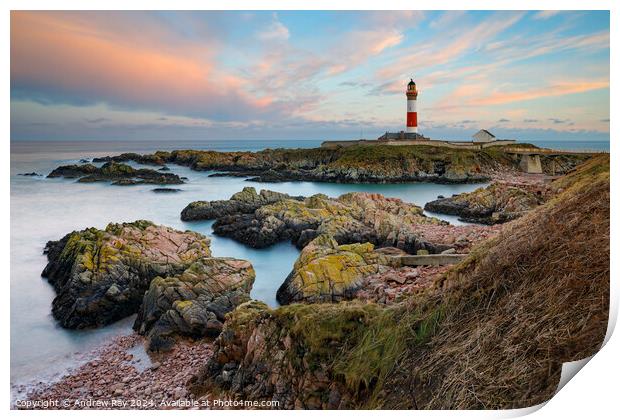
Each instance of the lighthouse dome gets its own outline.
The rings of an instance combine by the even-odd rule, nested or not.
[[[409,90],[412,90],[416,86],[415,82],[411,79],[407,86]]]

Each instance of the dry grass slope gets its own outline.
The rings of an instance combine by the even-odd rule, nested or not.
[[[523,218],[506,226],[500,237],[485,244],[467,260],[448,273],[439,284],[441,296],[435,297],[445,310],[435,335],[423,346],[414,347],[396,366],[392,380],[386,384],[385,407],[448,408],[453,409],[514,408],[535,405],[552,397],[557,386],[563,362],[578,360],[594,354],[602,344],[607,328],[609,301],[609,157],[599,157],[588,162],[558,182],[557,187],[566,188],[555,199]],[[410,398],[397,391],[410,382]]]

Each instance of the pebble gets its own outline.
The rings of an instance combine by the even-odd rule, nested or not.
[[[71,374],[65,376],[54,384],[41,384],[27,393],[29,399],[68,399],[89,398],[102,399],[111,398],[138,399],[159,401],[163,399],[174,400],[187,398],[190,394],[186,384],[206,362],[212,353],[211,345],[207,342],[184,340],[180,340],[170,352],[162,356],[162,360],[153,363],[151,368],[140,372],[126,362],[133,359],[127,351],[137,345],[144,345],[144,339],[136,333],[116,338],[92,355],[97,359],[86,362]]]

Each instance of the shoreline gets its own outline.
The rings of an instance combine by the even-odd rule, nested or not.
[[[143,337],[134,332],[110,340],[93,350],[94,358],[81,364],[60,378],[38,386],[26,392],[24,399],[11,399],[11,409],[90,409],[94,408],[115,409],[136,409],[189,408],[184,401],[198,401],[186,388],[187,383],[207,361],[212,354],[212,340],[204,339],[197,340],[187,339],[180,340],[169,352],[162,354],[149,354],[145,349]]]

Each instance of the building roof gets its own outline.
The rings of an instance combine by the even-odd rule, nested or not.
[[[494,138],[496,137],[496,136],[492,134],[492,133],[485,129],[482,129],[478,131],[475,135],[479,134],[480,133],[485,133]]]

